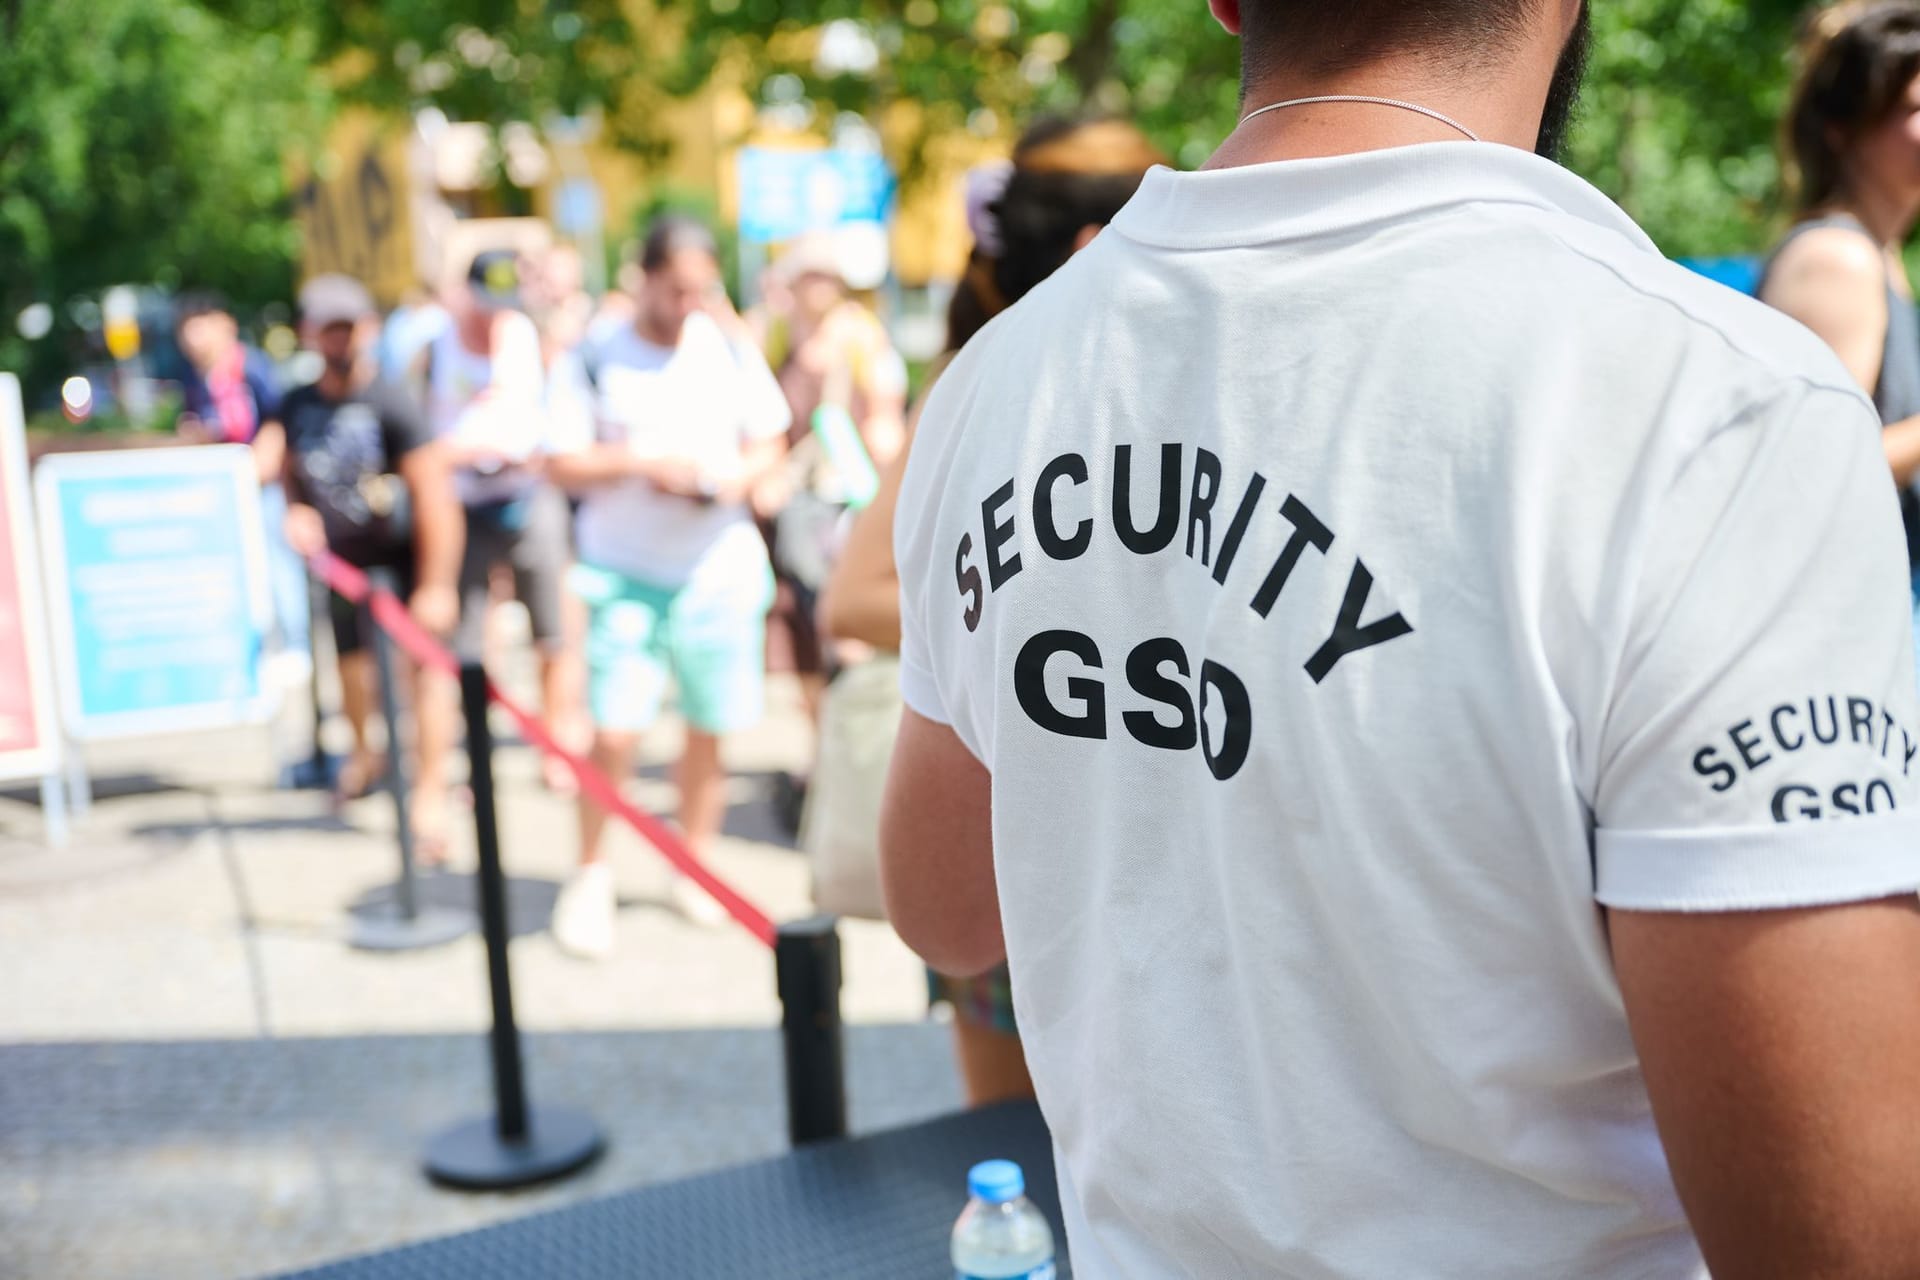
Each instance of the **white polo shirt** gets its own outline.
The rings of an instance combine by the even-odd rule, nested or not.
[[[1866,900],[1920,887],[1920,747],[1903,536],[1872,410],[1831,353],[1795,323],[1666,262],[1618,209],[1569,172],[1513,148],[1451,143],[1190,175],[1156,169],[1110,230],[969,346],[939,383],[916,438],[898,521],[907,703],[953,730],[992,771],[996,867],[1020,1028],[1057,1151],[1076,1274],[1094,1277],[1623,1278],[1703,1275],[1660,1148],[1597,906],[1697,912]]]

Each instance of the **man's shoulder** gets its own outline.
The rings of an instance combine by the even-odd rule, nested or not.
[[[1680,345],[1695,353],[1718,356],[1722,374],[1752,381],[1757,388],[1800,384],[1858,395],[1860,390],[1832,350],[1796,320],[1762,302],[1637,245],[1611,230],[1565,216],[1516,219],[1502,231],[1515,280],[1530,281],[1529,290],[1559,310],[1593,340],[1626,347]]]
[[[297,427],[296,418],[312,418],[317,410],[329,417],[334,407],[321,390],[317,382],[305,382],[288,389],[281,400],[282,417],[286,420],[289,427]]]
[[[958,350],[943,353],[929,372],[916,435],[940,437],[960,408],[971,400],[981,383],[995,374],[996,349],[1013,322],[1013,312],[1022,304],[1017,304],[993,317]]]
[[[594,373],[607,369],[634,369],[647,371],[659,368],[664,357],[702,349],[710,340],[716,348],[724,348],[717,326],[703,316],[697,315],[685,321],[678,346],[672,349],[663,348],[642,337],[630,323],[612,327],[592,344],[587,360]]]

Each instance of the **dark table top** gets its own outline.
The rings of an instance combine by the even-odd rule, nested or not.
[[[1054,1224],[1062,1278],[1068,1276],[1049,1135],[1036,1106],[1015,1104],[948,1117],[915,1127],[797,1151],[782,1157],[688,1180],[649,1187],[439,1240],[424,1242],[299,1273],[299,1280],[632,1280],[638,1276],[698,1280],[768,1280],[772,1277],[827,1280],[932,1280],[950,1275],[948,1235],[967,1198],[965,1176],[973,1163],[992,1158],[1013,1159],[1026,1171],[1029,1195]]]

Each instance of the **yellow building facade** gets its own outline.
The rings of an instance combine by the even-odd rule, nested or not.
[[[365,280],[382,303],[392,305],[424,283],[440,283],[480,246],[537,244],[564,220],[559,205],[566,185],[588,182],[596,196],[605,248],[617,249],[638,232],[637,219],[658,193],[709,193],[724,220],[738,225],[737,156],[743,147],[817,148],[826,144],[816,136],[766,127],[747,92],[719,78],[698,96],[661,103],[652,126],[672,144],[657,164],[592,136],[539,137],[526,128],[498,138],[477,128],[428,118],[409,121],[350,111],[336,123],[320,156],[294,164],[296,207],[303,234],[305,276],[337,271]],[[890,234],[892,271],[908,288],[953,281],[962,274],[971,244],[964,217],[964,179],[969,168],[1007,154],[1006,142],[962,133],[926,146],[919,180],[899,194]],[[511,182],[528,190],[535,227],[527,219],[490,217],[474,194],[494,181],[501,167]],[[882,127],[883,138],[902,131]]]

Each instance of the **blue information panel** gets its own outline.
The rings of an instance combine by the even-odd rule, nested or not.
[[[261,667],[271,614],[257,485],[251,453],[243,445],[57,456],[44,460],[35,479],[62,696],[68,733],[82,740],[260,723],[272,714]]]
[[[748,147],[739,152],[740,235],[749,242],[774,243],[848,223],[885,221],[892,205],[896,182],[883,157],[877,153],[844,149],[790,150]]]

